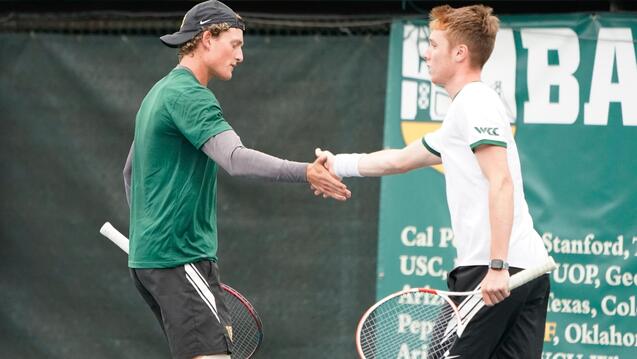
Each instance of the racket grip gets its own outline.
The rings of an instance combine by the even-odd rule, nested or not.
[[[550,272],[557,268],[557,266],[552,257],[548,257],[547,262],[537,267],[529,268],[517,273],[510,277],[509,282],[509,289],[512,290],[535,279],[548,272]]]
[[[128,254],[129,252],[129,240],[125,236],[112,226],[109,222],[105,222],[103,226],[100,229],[100,233],[109,239],[113,242],[120,248]]]

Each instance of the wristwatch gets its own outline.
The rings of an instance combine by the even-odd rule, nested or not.
[[[500,259],[491,259],[489,263],[489,269],[498,270],[506,270],[509,268],[509,264],[505,261]]]

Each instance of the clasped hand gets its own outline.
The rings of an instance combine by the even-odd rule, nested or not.
[[[317,157],[315,161],[308,166],[307,171],[307,179],[310,184],[310,188],[317,196],[321,195],[325,198],[330,197],[340,201],[344,201],[351,197],[351,192],[348,190],[346,185],[342,183],[342,179],[333,174],[332,167],[334,159],[334,155],[328,151],[321,151],[320,149],[316,149],[315,154]]]

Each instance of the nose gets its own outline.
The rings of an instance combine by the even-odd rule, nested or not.
[[[422,59],[426,61],[424,62],[428,62],[430,58],[430,48],[428,45],[424,52],[422,56]]]
[[[241,63],[242,62],[244,57],[243,58],[243,53],[241,48],[239,48],[236,53],[235,56],[236,61],[237,63]]]

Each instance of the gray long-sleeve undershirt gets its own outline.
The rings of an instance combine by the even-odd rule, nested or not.
[[[278,182],[307,182],[306,173],[308,163],[295,162],[282,159],[245,147],[234,130],[229,130],[212,137],[202,146],[201,150],[232,176],[237,176],[257,178]],[[130,206],[130,197],[133,150],[134,145],[131,146],[123,172],[127,200]]]
[[[123,171],[124,182],[126,198],[127,202],[130,205],[131,179],[132,169],[132,159],[133,155],[134,141],[131,145],[126,161]]]
[[[307,182],[306,175],[307,163],[295,162],[282,159],[251,149],[245,147],[234,130],[227,130],[209,139],[202,147],[202,151],[205,153],[232,176],[243,176],[264,179],[279,182]]]

